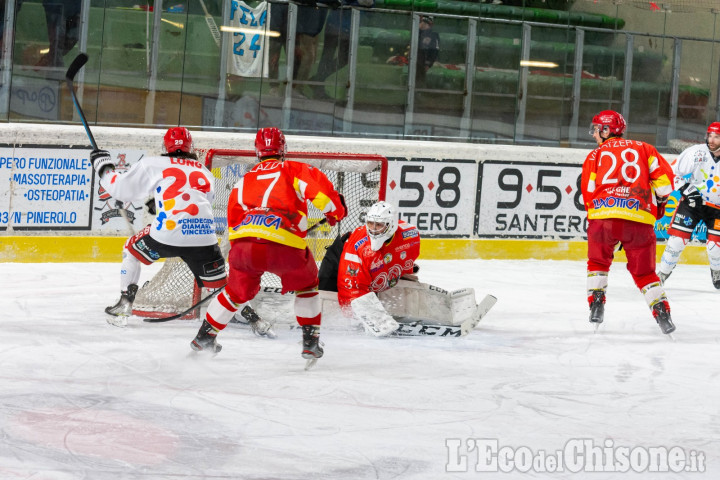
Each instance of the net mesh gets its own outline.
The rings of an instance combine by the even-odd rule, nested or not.
[[[324,224],[308,232],[306,242],[319,266],[327,247],[341,234],[353,230],[364,223],[364,215],[368,208],[380,199],[384,199],[384,186],[387,173],[387,160],[382,156],[333,153],[287,153],[286,159],[308,163],[322,170],[335,187],[345,198],[349,215],[335,226]],[[133,307],[133,314],[144,317],[160,317],[185,311],[211,292],[206,289],[199,289],[192,273],[180,258],[169,258],[157,274],[138,291]],[[205,163],[215,176],[215,197],[213,205],[217,232],[223,254],[227,258],[229,247],[227,228],[227,207],[230,194],[236,182],[256,164],[255,153],[249,150],[209,150]],[[308,202],[308,224],[311,226],[325,218],[321,212]],[[274,275],[267,273],[262,277],[262,286],[281,287],[280,280]],[[200,314],[198,309],[187,314],[184,318],[195,318]]]

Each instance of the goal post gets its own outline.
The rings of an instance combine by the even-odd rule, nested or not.
[[[339,235],[353,230],[364,223],[365,215],[371,204],[384,199],[387,180],[387,159],[382,155],[321,152],[287,152],[285,159],[309,164],[321,170],[345,198],[348,211],[346,217],[334,226],[325,223],[307,233],[306,241],[319,267],[327,248]],[[180,258],[168,258],[154,277],[139,289],[133,307],[133,314],[141,317],[158,318],[183,312],[209,294],[210,290],[199,288],[191,272]],[[212,149],[206,153],[205,165],[212,172],[215,182],[213,209],[217,233],[222,251],[226,259],[229,252],[227,209],[230,194],[237,181],[257,163],[255,150]],[[312,226],[324,218],[323,214],[308,202],[308,225]],[[269,287],[280,287],[279,279],[274,275],[265,273],[261,285]],[[182,318],[198,318],[200,313],[198,309]]]

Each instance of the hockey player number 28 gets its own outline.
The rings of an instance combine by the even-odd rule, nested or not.
[[[192,189],[207,193],[210,189],[210,183],[202,171],[192,171],[188,177],[184,171],[178,168],[168,168],[163,171],[163,178],[171,177],[174,178],[173,183],[167,188],[163,194],[163,199],[166,200],[176,197],[183,193],[183,189],[187,184]]]
[[[620,174],[626,183],[632,185],[640,176],[640,169],[638,164],[639,154],[635,149],[627,148],[621,152],[621,158],[624,164],[620,168]],[[616,172],[618,161],[614,153],[609,151],[603,151],[600,156],[598,166],[602,166],[604,158],[610,160],[610,167],[602,178],[602,184],[611,184],[618,183]],[[630,169],[634,172],[634,177],[629,177]]]

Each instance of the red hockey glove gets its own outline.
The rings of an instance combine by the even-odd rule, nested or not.
[[[325,214],[328,223],[332,226],[336,225],[338,221],[342,220],[347,214],[347,208],[343,194],[339,194],[341,206],[338,206],[333,214]]]

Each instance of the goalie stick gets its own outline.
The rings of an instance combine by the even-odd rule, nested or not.
[[[181,318],[190,313],[194,310],[200,307],[216,296],[224,287],[212,291],[207,297],[206,297],[182,312],[167,317],[155,318],[143,318],[143,322],[154,323],[160,323],[175,320]],[[312,225],[306,232],[310,232],[327,222],[326,217]]]

